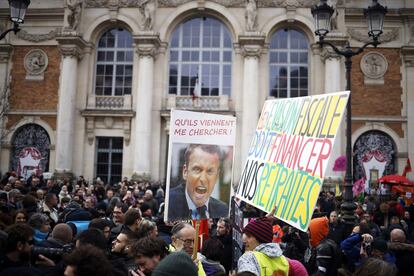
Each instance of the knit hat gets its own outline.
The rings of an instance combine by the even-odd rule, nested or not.
[[[317,247],[321,241],[323,239],[328,235],[329,231],[329,221],[327,217],[322,217],[318,218],[312,219],[309,225],[310,235],[310,242],[312,247]]]
[[[388,251],[388,247],[387,243],[384,239],[380,238],[375,238],[371,243],[371,247],[372,249],[376,249],[384,253],[386,253]]]
[[[289,265],[289,276],[297,276],[295,275],[302,276],[308,276],[308,273],[306,269],[303,264],[299,261],[292,259],[287,258]]]
[[[154,276],[174,276],[178,275],[183,276],[197,276],[198,274],[196,266],[192,260],[189,255],[183,252],[174,252],[164,258],[156,267],[153,271],[151,275]]]
[[[256,238],[258,242],[263,243],[271,243],[273,238],[272,221],[268,218],[258,218],[250,221],[246,226],[242,232],[250,234]]]

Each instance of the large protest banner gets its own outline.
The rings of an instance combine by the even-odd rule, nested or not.
[[[169,149],[167,171],[166,200],[165,205],[164,220],[168,221],[175,220],[197,219],[227,217],[229,213],[230,192],[232,185],[232,174],[234,154],[234,148],[236,133],[236,118],[231,116],[176,110],[171,110]]]
[[[303,231],[307,230],[323,181],[326,169],[333,147],[334,142],[349,96],[349,91],[322,95],[266,101],[263,108],[253,140],[249,149],[247,160],[244,167],[236,194],[237,197],[262,210],[270,212],[275,203],[278,207],[275,215],[282,220]]]

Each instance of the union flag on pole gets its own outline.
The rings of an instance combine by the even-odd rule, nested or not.
[[[411,165],[410,160],[408,157],[407,162],[402,175],[405,177],[407,176],[405,175],[409,172],[412,172],[412,168]]]

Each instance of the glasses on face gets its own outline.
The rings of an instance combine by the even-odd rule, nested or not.
[[[194,243],[194,239],[187,239],[185,240],[181,238],[176,238],[178,239],[182,241],[183,241],[184,245],[187,246],[192,246]]]

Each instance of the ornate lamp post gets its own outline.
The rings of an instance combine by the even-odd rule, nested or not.
[[[7,30],[3,32],[0,36],[0,40],[4,38],[10,31],[12,31],[16,34],[20,30],[18,25],[24,23],[24,19],[26,12],[27,9],[30,3],[30,0],[9,0],[10,14],[10,21],[13,22],[13,28]]]
[[[373,0],[371,6],[364,10],[364,14],[368,21],[368,25],[369,29],[368,34],[371,37],[372,41],[365,44],[361,47],[353,51],[348,41],[346,48],[339,49],[331,43],[324,40],[325,36],[329,33],[331,25],[331,17],[334,11],[334,9],[327,4],[327,0],[321,0],[319,4],[313,7],[311,11],[315,21],[315,33],[319,38],[318,44],[322,47],[327,46],[331,47],[338,55],[345,57],[346,81],[346,90],[351,90],[351,79],[352,57],[361,53],[367,46],[371,45],[376,48],[380,43],[378,40],[383,31],[383,24],[385,15],[387,12],[387,7],[384,7],[377,2],[377,0]],[[356,207],[355,203],[353,201],[353,194],[352,189],[353,183],[352,160],[352,141],[351,120],[352,116],[351,105],[351,94],[347,105],[346,128],[346,163],[345,186],[344,202],[341,206],[342,216],[345,222],[349,225],[355,223],[355,218],[354,211]]]

